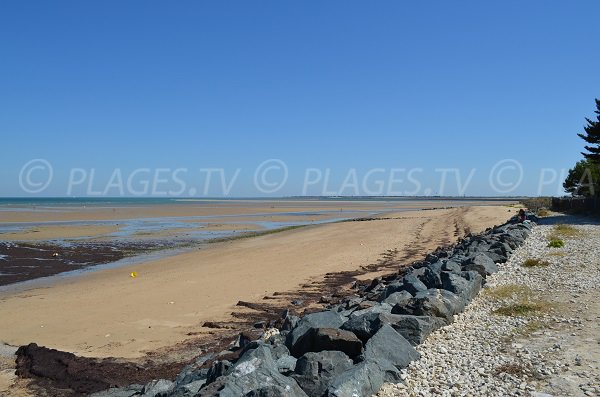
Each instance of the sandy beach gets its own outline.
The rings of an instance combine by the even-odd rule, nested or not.
[[[143,357],[146,353],[178,343],[209,330],[202,328],[204,321],[231,321],[231,313],[238,301],[259,301],[275,292],[300,290],[302,285],[321,279],[326,273],[355,270],[364,265],[376,263],[391,252],[395,258],[408,261],[417,259],[438,246],[451,243],[468,232],[477,232],[506,221],[516,210],[506,206],[494,205],[423,211],[390,212],[376,220],[315,225],[268,235],[212,244],[206,248],[137,265],[99,271],[65,279],[49,285],[17,292],[0,294],[0,342],[16,346],[32,342],[85,356],[134,358]],[[360,277],[368,278],[378,275],[372,272]],[[137,272],[137,278],[130,277],[130,272]],[[48,217],[57,217],[56,213],[48,213]],[[114,213],[107,209],[104,216]]]

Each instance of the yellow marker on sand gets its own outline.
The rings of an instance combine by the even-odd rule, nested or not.
[[[131,278],[136,278],[137,276],[137,272],[131,272],[130,275]]]

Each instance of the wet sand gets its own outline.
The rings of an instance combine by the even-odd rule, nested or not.
[[[67,279],[46,287],[0,295],[0,341],[13,345],[22,345],[32,342],[85,356],[139,358],[149,352],[182,342],[194,335],[211,331],[201,326],[207,321],[233,321],[231,314],[238,301],[258,301],[277,292],[302,290],[302,285],[324,279],[326,273],[357,270],[365,265],[376,264],[384,258],[418,259],[438,246],[451,243],[468,232],[477,232],[506,220],[516,211],[505,206],[486,206],[424,211],[388,213],[379,220],[318,225],[257,237],[213,244],[208,248],[123,268],[103,270]],[[363,278],[378,275],[378,271],[369,271]],[[133,270],[139,274],[137,278],[128,277]]]

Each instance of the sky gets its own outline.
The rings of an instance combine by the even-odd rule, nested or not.
[[[584,144],[577,136],[595,109],[594,98],[600,97],[600,56],[597,33],[599,1],[460,1],[376,1],[103,1],[2,1],[0,9],[0,196],[132,196],[248,197],[306,195],[560,195],[564,173],[580,159]]]

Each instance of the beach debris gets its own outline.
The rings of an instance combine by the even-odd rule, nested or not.
[[[51,255],[54,257],[58,257],[59,255],[60,254],[56,252]]]
[[[271,328],[267,330],[266,330],[263,335],[262,334],[261,340],[266,342],[267,341],[272,337],[280,334],[280,331],[276,328]]]
[[[173,305],[176,303],[173,301],[168,302],[169,305]]]
[[[131,278],[136,278],[138,274],[136,273],[138,272],[131,272],[130,275]]]

